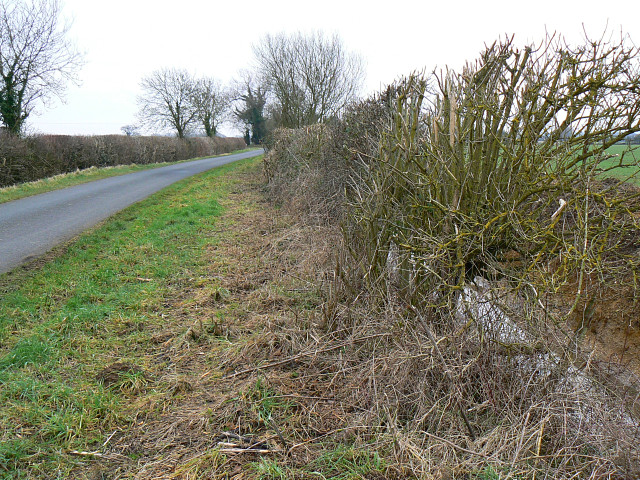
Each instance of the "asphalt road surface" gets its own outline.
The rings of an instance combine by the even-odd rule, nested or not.
[[[263,150],[255,150],[226,156],[207,158],[95,181],[10,202],[0,204],[0,273],[4,273],[45,253],[53,247],[70,239],[119,211],[180,180],[225,164],[261,154]]]

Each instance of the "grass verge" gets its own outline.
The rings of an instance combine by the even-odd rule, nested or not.
[[[176,163],[182,163],[210,157],[211,156],[190,159],[177,162],[168,162],[149,164],[136,164],[97,168],[93,167],[70,173],[56,175],[52,177],[2,188],[0,188],[0,204],[26,197],[64,188],[105,178],[133,173],[140,171],[167,166]],[[250,150],[251,149],[244,149],[216,156],[226,156]]]
[[[187,479],[258,478],[360,479],[411,478],[407,473],[394,475],[384,451],[379,451],[375,438],[360,438],[345,422],[359,407],[339,402],[318,380],[312,366],[301,370],[299,363],[286,361],[278,368],[261,367],[298,353],[297,346],[282,341],[272,332],[295,331],[294,340],[320,313],[323,296],[319,272],[333,246],[331,236],[318,235],[317,227],[298,226],[262,199],[260,161],[251,158],[176,184],[119,214],[104,225],[57,252],[41,269],[20,269],[0,277],[0,421],[0,478],[72,478],[76,479],[147,478]]]
[[[2,428],[0,447],[0,475],[4,478],[65,478],[84,456],[72,452],[90,452],[102,445],[108,435],[135,422],[136,410],[131,408],[142,392],[153,396],[153,374],[168,366],[165,360],[154,358],[149,349],[153,335],[163,327],[171,299],[183,285],[198,282],[206,263],[203,254],[217,242],[216,226],[223,209],[219,200],[227,194],[243,171],[255,164],[254,159],[215,169],[196,178],[180,182],[122,212],[94,231],[82,236],[51,262],[36,270],[19,269],[0,278],[0,424]]]

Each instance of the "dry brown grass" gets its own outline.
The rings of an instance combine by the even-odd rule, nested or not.
[[[131,399],[132,428],[114,433],[94,461],[78,471],[76,478],[200,479],[209,478],[258,478],[256,462],[274,461],[294,478],[318,478],[308,470],[338,445],[351,445],[362,451],[377,452],[386,460],[383,470],[364,478],[498,478],[633,478],[637,473],[638,427],[629,424],[616,398],[605,388],[568,384],[565,364],[541,372],[533,350],[495,349],[498,339],[452,317],[450,323],[423,324],[390,287],[383,302],[362,288],[362,280],[334,267],[344,261],[339,230],[299,221],[268,204],[261,193],[261,178],[256,171],[230,195],[218,230],[222,240],[209,250],[210,276],[180,285],[180,293],[166,308],[166,326],[154,335],[147,352],[145,383],[127,391]],[[598,371],[598,361],[594,358],[579,371]],[[460,412],[462,408],[476,438],[473,440]]]
[[[300,369],[306,361],[289,360],[307,346],[304,331],[313,331],[309,326],[323,301],[322,289],[327,261],[332,256],[336,233],[318,226],[301,226],[266,203],[260,192],[261,176],[254,170],[225,202],[227,210],[219,224],[220,242],[209,250],[210,276],[179,286],[179,295],[165,306],[166,325],[154,334],[150,345],[140,345],[146,352],[145,383],[135,390],[127,390],[131,403],[132,428],[115,431],[100,453],[83,452],[95,462],[77,470],[77,478],[193,479],[198,478],[255,478],[251,464],[262,458],[273,458],[290,467],[303,466],[322,452],[321,441],[330,440],[337,431],[342,437],[350,412],[357,407],[330,396],[323,386],[322,374],[313,365]],[[260,409],[272,404],[273,417],[268,420]],[[284,360],[277,368],[260,366]],[[245,374],[233,375],[242,369],[252,369]]]

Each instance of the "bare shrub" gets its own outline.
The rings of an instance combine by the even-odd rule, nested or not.
[[[276,338],[281,342],[302,342],[292,359],[308,371],[322,372],[314,380],[326,387],[326,396],[360,408],[347,418],[350,436],[391,448],[399,465],[406,465],[414,474],[456,478],[499,475],[503,478],[634,478],[640,474],[640,431],[638,422],[640,383],[636,374],[587,344],[597,304],[624,290],[630,309],[637,314],[638,230],[639,191],[617,180],[602,181],[610,167],[638,166],[630,149],[614,160],[607,149],[640,129],[638,49],[600,40],[573,48],[552,37],[539,46],[518,50],[510,40],[496,43],[460,74],[450,71],[430,77],[413,74],[389,91],[390,116],[382,123],[381,134],[345,155],[351,177],[336,270],[323,311],[294,341],[290,329]],[[320,131],[310,140],[303,131],[288,131],[270,153],[293,162],[284,172],[300,171],[322,152]],[[266,167],[269,179],[279,178],[278,167],[271,157]],[[300,188],[296,175],[290,175],[290,185]]]
[[[589,304],[597,302],[611,283],[633,282],[637,268],[637,189],[622,189],[622,182],[601,182],[610,146],[640,129],[637,51],[620,43],[592,42],[574,49],[551,37],[538,48],[516,49],[509,40],[491,45],[476,64],[468,65],[461,75],[450,71],[428,78],[417,74],[398,84],[392,126],[380,139],[379,156],[360,171],[344,231],[348,253],[341,262],[344,286],[380,313],[373,316],[335,315],[328,330],[363,336],[387,331],[389,341],[361,345],[350,363],[363,383],[360,395],[370,398],[373,411],[412,435],[441,436],[455,444],[435,449],[477,469],[485,462],[512,475],[554,471],[554,476],[630,475],[638,471],[637,377],[630,390],[612,377],[605,362],[584,346],[585,329],[590,321]],[[637,165],[629,151],[620,157],[615,165]]]
[[[299,129],[277,129],[272,135],[268,152],[264,159],[264,170],[272,200],[286,205],[290,210],[298,215],[303,215],[317,223],[335,223],[340,217],[345,185],[349,173],[346,160],[336,145],[333,136],[335,131],[327,125],[319,124]]]
[[[290,211],[301,217],[312,218],[314,222],[337,226],[341,222],[344,209],[345,192],[352,188],[351,182],[356,172],[378,154],[380,133],[387,128],[391,118],[390,99],[394,88],[390,87],[385,93],[346,106],[343,117],[330,122],[297,129],[279,128],[270,136],[266,146],[268,151],[264,159],[264,171],[272,200],[287,206]]]
[[[198,157],[225,153],[247,147],[242,138],[188,138],[128,136],[119,135],[89,136],[41,135],[23,138],[19,138],[6,132],[0,132],[0,187],[36,180],[58,174],[70,172],[95,166],[99,167],[132,164],[143,164],[178,161]]]
[[[368,163],[379,155],[380,139],[383,133],[389,129],[392,121],[392,110],[394,99],[397,95],[396,86],[390,85],[382,92],[360,101],[350,103],[346,108],[340,120],[333,123],[335,135],[341,135],[337,142],[343,146],[343,154],[347,155],[356,168]]]

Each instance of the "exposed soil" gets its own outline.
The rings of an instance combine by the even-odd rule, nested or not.
[[[585,275],[584,294],[578,303],[570,326],[582,341],[582,346],[588,356],[588,364],[595,366],[606,379],[612,381],[618,394],[624,398],[625,403],[640,415],[640,336],[640,287],[637,280],[638,269],[620,261],[619,275],[611,274],[604,280],[594,273]],[[640,200],[638,187],[626,183],[620,184],[614,179],[605,179],[601,186],[614,188],[608,195],[614,198],[624,197],[629,199],[626,203],[632,212],[637,212]],[[637,258],[640,253],[640,231],[629,230],[619,241],[618,252],[631,258]],[[577,284],[566,286],[560,297],[565,308],[573,303],[577,289]],[[640,214],[635,213],[636,220]]]
[[[631,409],[640,415],[640,358],[640,304],[637,297],[638,292],[626,281],[625,284],[606,288],[589,304],[579,306],[573,325],[575,330],[583,329],[583,347],[589,354],[589,363],[595,367],[604,378],[605,384],[614,389],[627,405]]]
[[[588,321],[588,331],[586,335],[587,342],[594,346],[603,360],[623,365],[631,370],[640,377],[640,314],[639,303],[630,285],[617,289],[607,289],[603,295],[595,302],[592,315]]]

